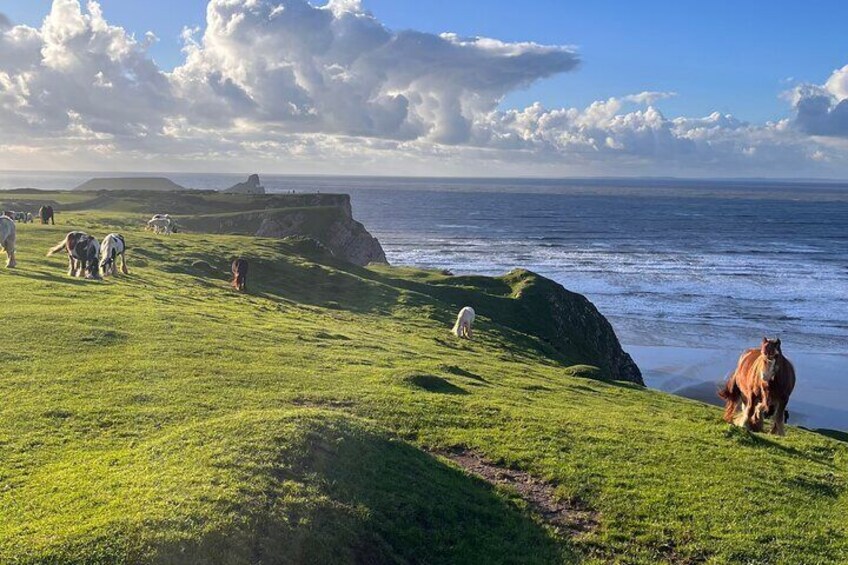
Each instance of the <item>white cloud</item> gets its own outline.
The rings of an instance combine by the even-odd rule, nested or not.
[[[639,104],[649,105],[654,105],[657,101],[670,98],[677,96],[677,92],[648,91],[644,91],[637,94],[628,95],[624,97],[625,100]]]
[[[812,135],[840,137],[848,137],[848,65],[834,71],[824,85],[801,84],[792,90],[789,97],[793,104],[796,112],[796,124],[804,132]]]
[[[170,73],[158,68],[146,51],[157,39],[151,32],[138,39],[124,29],[109,24],[96,1],[56,0],[40,28],[13,25],[0,16],[0,129],[3,133],[0,167],[18,167],[23,160],[35,167],[152,169],[269,168],[273,170],[428,174],[542,174],[819,175],[848,173],[848,151],[841,137],[848,137],[848,66],[836,71],[823,86],[802,85],[793,90],[790,100],[797,112],[794,119],[756,126],[718,112],[702,118],[667,118],[655,105],[677,94],[673,92],[648,91],[597,101],[583,108],[545,108],[537,103],[523,109],[497,110],[505,95],[543,78],[576,69],[580,61],[572,47],[412,31],[395,32],[382,25],[356,0],[332,0],[320,7],[303,0],[210,0],[205,28],[184,29],[184,61]]]

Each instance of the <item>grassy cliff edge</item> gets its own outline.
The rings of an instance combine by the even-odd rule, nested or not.
[[[591,323],[578,333],[580,315],[552,317],[550,312],[580,302],[534,274],[520,270],[498,278],[449,276],[441,273],[385,266],[357,267],[295,241],[222,234],[182,233],[167,238],[141,231],[143,213],[133,205],[88,209],[79,194],[35,194],[63,205],[56,226],[19,225],[19,269],[0,271],[6,329],[0,348],[4,360],[0,392],[0,563],[244,563],[409,562],[836,563],[848,561],[848,445],[792,426],[786,439],[752,435],[724,424],[717,409],[619,380],[631,370],[625,356],[605,361],[598,353],[611,344],[593,335]],[[598,524],[579,535],[561,531],[528,505],[513,487],[484,482],[440,454],[458,449],[470,451],[505,469],[520,469],[551,485],[558,498],[594,511]],[[128,240],[130,275],[93,283],[66,277],[64,259],[43,254],[72,228],[100,235],[120,229]],[[479,311],[475,341],[456,341],[447,331],[458,307],[469,302]],[[227,287],[229,259],[238,252],[251,260],[249,293],[237,295]]]

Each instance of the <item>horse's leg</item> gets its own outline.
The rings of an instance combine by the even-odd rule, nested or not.
[[[72,255],[69,254],[68,257],[69,262],[68,271],[68,275],[73,277],[74,275],[75,277],[75,261]]]
[[[744,427],[750,431],[761,431],[762,426],[762,422],[757,420],[756,414],[757,412],[757,404],[755,398],[750,398],[746,404],[744,414],[745,414]]]
[[[774,419],[770,433],[781,436],[785,436],[785,430],[784,426],[785,418],[785,404],[781,401],[775,401],[776,406],[775,407]]]
[[[125,252],[121,254],[121,272],[126,275],[129,274],[127,268]]]
[[[740,402],[734,403],[734,412],[733,421],[734,425],[741,427],[745,427],[746,423],[745,418],[747,411],[747,406],[744,400]]]

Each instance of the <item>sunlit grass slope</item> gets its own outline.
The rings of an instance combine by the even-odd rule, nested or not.
[[[0,345],[0,563],[337,563],[516,563],[599,562],[848,563],[848,445],[791,426],[785,439],[750,435],[723,424],[716,408],[602,378],[602,371],[571,364],[580,351],[554,351],[510,303],[520,300],[514,286],[534,277],[524,272],[500,279],[450,277],[438,273],[386,267],[366,269],[343,264],[302,243],[235,236],[188,234],[161,237],[140,231],[142,216],[114,211],[60,213],[60,226],[19,225],[19,269],[0,271],[3,318]],[[509,489],[492,487],[431,452],[459,446],[477,451],[493,463],[522,469],[556,484],[558,496],[578,500],[599,514],[599,528],[576,538],[559,536]],[[127,236],[130,274],[95,283],[68,278],[64,258],[43,256],[72,227],[102,236],[116,226]],[[474,304],[479,315],[475,341],[461,343],[447,333],[459,305]],[[240,296],[227,287],[228,260],[239,253],[252,262],[248,293]]]

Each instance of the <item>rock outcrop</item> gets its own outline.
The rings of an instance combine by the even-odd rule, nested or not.
[[[239,183],[222,191],[226,193],[242,194],[257,195],[263,195],[266,193],[264,188],[261,184],[258,174],[251,174],[246,182]]]
[[[342,208],[319,210],[306,210],[276,211],[265,218],[256,232],[256,236],[282,238],[294,236],[306,236],[318,241],[336,256],[358,265],[366,265],[370,263],[387,263],[386,255],[378,240],[369,233],[365,227]]]

